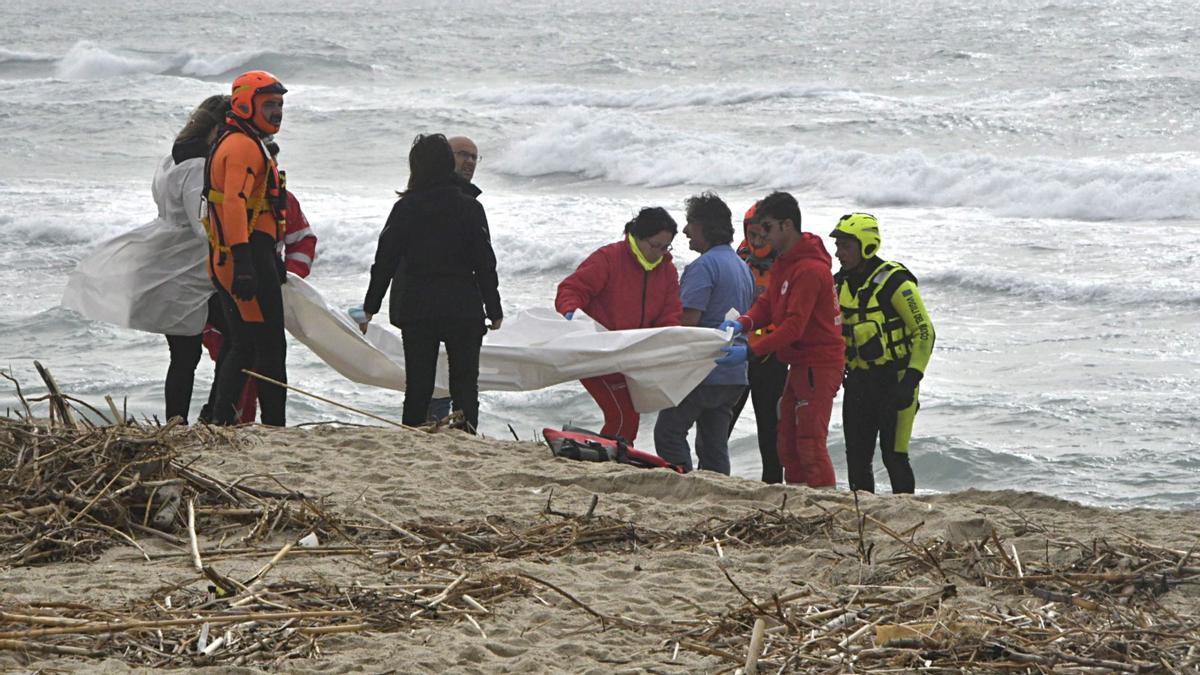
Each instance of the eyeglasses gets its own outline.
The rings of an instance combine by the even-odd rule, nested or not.
[[[665,253],[673,250],[673,245],[669,243],[665,245],[659,245],[643,239],[639,241],[648,249],[658,251]]]
[[[760,218],[760,219],[756,221],[756,225],[761,228],[762,232],[765,234],[771,233],[774,229],[780,225],[780,223],[774,223],[770,222],[764,218]]]
[[[481,154],[467,152],[466,150],[454,151],[454,155],[458,158],[464,161],[473,161],[478,163],[482,158]]]

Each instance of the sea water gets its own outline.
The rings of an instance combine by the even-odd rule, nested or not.
[[[825,236],[842,213],[869,210],[882,222],[884,257],[905,262],[916,274],[938,334],[910,450],[920,491],[1022,488],[1110,506],[1194,507],[1200,504],[1199,212],[1200,38],[1194,4],[1164,0],[946,0],[914,3],[649,0],[594,2],[218,1],[201,7],[140,0],[8,0],[0,12],[0,365],[23,383],[26,397],[45,392],[31,365],[40,359],[68,392],[97,404],[110,394],[140,416],[161,415],[167,351],[163,337],[91,322],[58,306],[67,274],[97,243],[154,217],[149,179],[192,107],[249,68],[270,69],[288,86],[280,159],[321,243],[310,280],[337,304],[361,302],[378,233],[407,174],[406,154],[415,133],[440,132],[473,136],[483,154],[475,179],[492,226],[506,312],[552,304],[556,284],[594,248],[619,238],[623,224],[643,205],[662,205],[683,222],[682,200],[705,189],[720,193],[738,217],[755,199],[777,188],[793,192],[802,204],[804,229]],[[482,430],[488,436],[534,438],[542,426],[600,426],[599,411],[579,385],[567,384],[529,393],[483,393]],[[295,341],[289,343],[289,378],[293,385],[379,415],[399,418],[402,394],[349,383]],[[752,409],[746,409],[732,438],[733,473],[757,478],[759,467]],[[289,396],[289,423],[368,420],[303,396]],[[830,451],[845,485],[839,396],[830,430]],[[198,371],[193,417],[207,392],[212,364],[205,359]],[[651,449],[654,415],[644,416],[638,446]],[[681,235],[674,244],[677,267],[695,258]],[[15,388],[1,381],[0,408],[16,405]]]

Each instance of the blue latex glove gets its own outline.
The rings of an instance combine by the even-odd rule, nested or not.
[[[368,329],[368,325],[373,315],[366,314],[362,305],[357,305],[349,308],[348,313],[352,320],[355,321],[359,328],[361,333],[365,335]]]
[[[747,345],[729,345],[721,347],[721,351],[727,354],[720,358],[715,360],[715,364],[723,366],[732,366],[739,365],[746,362],[749,356],[749,350]]]
[[[733,328],[733,336],[737,336],[744,332],[744,329],[742,325],[738,320],[728,319],[721,323],[718,329],[723,331],[730,328]]]
[[[573,319],[573,317],[575,310],[571,310],[567,312],[566,312],[562,315],[565,319],[569,321]]]

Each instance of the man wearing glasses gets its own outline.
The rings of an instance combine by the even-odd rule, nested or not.
[[[477,164],[481,158],[476,145],[468,136],[456,136],[447,139],[455,158],[455,172],[459,180],[459,187],[464,194],[477,199],[482,191],[472,181]],[[436,422],[446,418],[450,415],[452,404],[452,397],[434,397],[431,401],[427,415],[428,422]]]
[[[786,483],[819,488],[835,487],[836,480],[826,443],[833,400],[841,384],[845,352],[841,329],[841,317],[832,274],[832,259],[819,237],[801,231],[801,212],[795,199],[789,193],[775,192],[760,201],[756,214],[770,245],[779,252],[768,287],[744,316],[723,323],[720,328],[731,328],[735,335],[773,324],[774,331],[755,342],[754,355],[773,353],[790,368],[779,408],[777,448]],[[744,362],[750,354],[747,345],[735,344],[721,348],[728,354],[716,363],[727,365]]]
[[[472,182],[477,163],[481,158],[476,145],[471,139],[465,136],[457,136],[447,139],[455,156],[455,173],[462,179],[460,187],[469,196],[476,198],[481,194],[481,190],[476,186]]]

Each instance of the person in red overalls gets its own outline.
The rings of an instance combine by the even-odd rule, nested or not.
[[[749,359],[748,377],[749,386],[734,408],[730,434],[747,401],[752,401],[762,468],[761,477],[762,482],[776,484],[783,482],[783,470],[777,453],[778,403],[783,394],[787,376],[788,366],[771,353],[759,354],[755,346],[774,329],[768,325],[751,331],[747,337],[750,350],[755,356]],[[763,294],[769,286],[772,265],[779,255],[766,240],[766,236],[756,218],[757,202],[745,213],[744,224],[745,238],[737,250],[738,255],[747,262],[755,282],[755,299]]]
[[[570,321],[576,310],[581,310],[609,331],[680,325],[682,313],[678,273],[668,252],[679,227],[662,207],[643,208],[626,226],[623,239],[600,248],[587,257],[574,272],[558,285],[555,309]],[[640,417],[633,404],[624,374],[613,373],[581,380],[582,384],[600,406],[604,417],[602,435],[621,438],[631,444],[637,436]]]
[[[724,322],[720,328],[732,328],[736,334],[774,325],[774,330],[757,340],[753,347],[734,345],[721,348],[728,354],[716,363],[733,364],[755,357],[772,353],[789,366],[786,384],[779,405],[777,448],[786,483],[821,488],[836,486],[836,479],[826,444],[833,400],[840,388],[846,353],[841,332],[841,314],[834,288],[832,259],[820,238],[801,231],[801,212],[795,199],[789,193],[775,192],[760,200],[755,214],[772,248],[780,253],[772,268],[768,287],[744,316]]]

